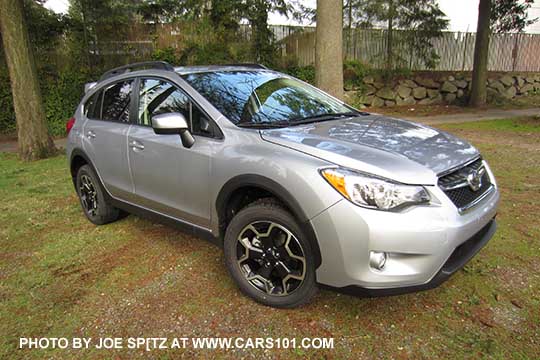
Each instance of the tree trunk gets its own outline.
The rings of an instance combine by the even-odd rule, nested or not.
[[[81,16],[83,28],[84,49],[85,55],[86,60],[90,70],[92,71],[93,69],[90,59],[90,55],[89,44],[88,36],[86,11],[86,3],[85,1],[81,1]]]
[[[47,157],[57,152],[47,129],[46,119],[39,87],[36,67],[22,10],[22,0],[0,0],[0,28],[2,35],[4,50],[9,71],[15,113],[16,117],[18,137],[18,148],[20,158],[28,161]]]
[[[394,0],[389,0],[388,17],[387,41],[387,62],[386,67],[389,72],[393,69],[393,32],[394,24],[393,26],[394,18]]]
[[[274,58],[276,49],[273,44],[273,34],[268,26],[268,15],[270,10],[266,1],[264,0],[258,0],[253,2],[252,13],[252,17],[250,18],[253,34],[253,52],[258,63],[262,63],[266,65],[272,65],[275,59]]]
[[[338,98],[343,99],[343,4],[342,0],[317,0],[316,52],[315,60],[316,70],[316,83],[319,88]]]
[[[349,59],[353,60],[354,59],[354,55],[350,57],[353,38],[352,33],[352,28],[353,16],[352,12],[353,8],[353,0],[349,0],[348,3],[348,31],[346,51],[347,56],[347,60]]]
[[[486,84],[488,75],[488,61],[490,37],[491,0],[480,0],[479,7],[479,11],[478,24],[474,55],[474,62],[471,93],[470,102],[470,106],[474,107],[478,107],[486,104],[487,100],[487,88]]]

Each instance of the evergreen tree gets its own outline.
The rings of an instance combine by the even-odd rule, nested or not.
[[[347,0],[349,6],[347,15],[352,23],[361,28],[370,28],[382,26],[386,28],[386,69],[391,70],[397,67],[408,67],[407,61],[413,55],[422,60],[426,66],[434,68],[439,58],[431,44],[432,39],[442,36],[442,31],[447,28],[449,22],[435,0]],[[405,39],[412,54],[400,54],[396,49],[395,30],[409,30]]]

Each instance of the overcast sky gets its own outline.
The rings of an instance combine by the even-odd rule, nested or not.
[[[478,13],[478,0],[438,0],[441,7],[450,20],[450,26],[449,30],[454,31],[475,31]],[[66,12],[69,4],[68,0],[49,0],[46,4],[47,7],[52,9],[57,12]],[[270,15],[270,23],[275,24],[296,24],[288,19],[275,14]],[[540,0],[536,0],[529,13],[531,18],[540,17]],[[527,29],[527,32],[536,33],[540,33],[540,21]],[[315,6],[316,0],[305,0],[306,5]]]

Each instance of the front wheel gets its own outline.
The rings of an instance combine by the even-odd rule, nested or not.
[[[247,206],[236,215],[227,228],[224,247],[226,264],[230,273],[238,285],[242,292],[259,302],[270,306],[288,308],[299,306],[309,301],[316,292],[314,257],[310,244],[293,216],[279,204],[272,200],[264,199]]]

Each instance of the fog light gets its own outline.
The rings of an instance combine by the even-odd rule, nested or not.
[[[383,269],[386,263],[387,258],[387,254],[384,252],[379,252],[371,251],[370,254],[370,266],[375,269],[379,270]]]

